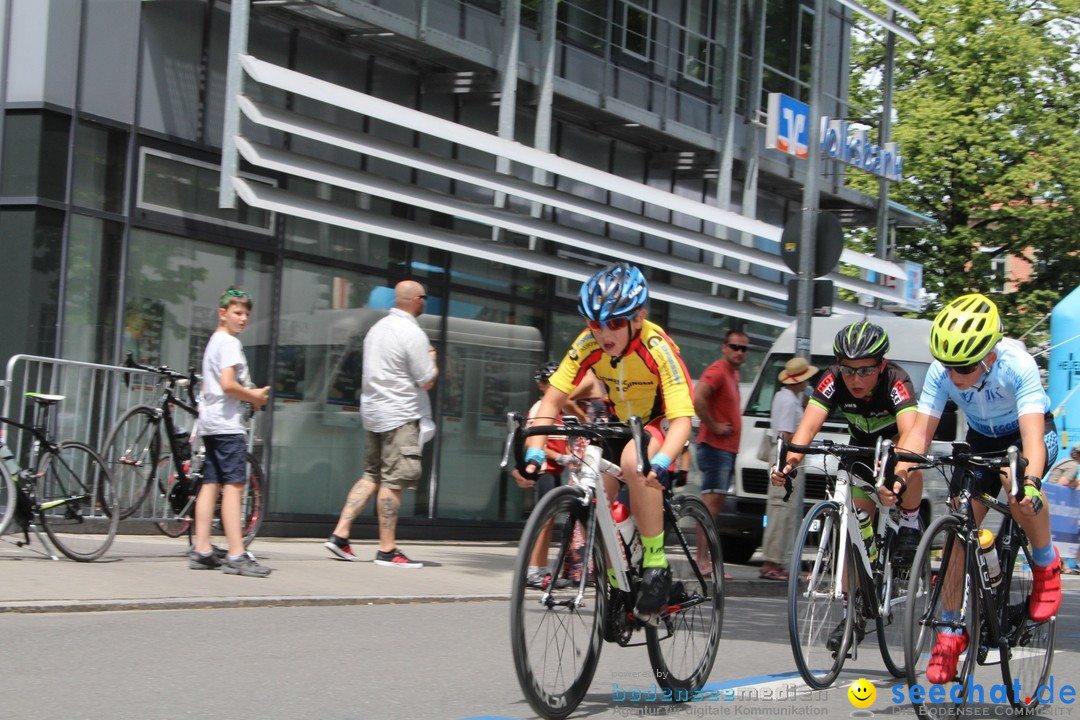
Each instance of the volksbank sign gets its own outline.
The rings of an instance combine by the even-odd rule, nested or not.
[[[902,162],[897,143],[885,143],[884,148],[869,141],[867,128],[853,127],[845,120],[822,116],[821,121],[821,151],[825,156],[892,181],[902,181]],[[766,129],[766,147],[806,159],[809,131],[809,106],[781,93],[770,93]]]

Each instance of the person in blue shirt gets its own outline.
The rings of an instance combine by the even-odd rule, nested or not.
[[[1061,604],[1061,560],[1051,540],[1049,503],[1041,490],[1041,479],[1059,449],[1058,436],[1036,362],[1020,342],[1005,338],[997,306],[982,294],[968,294],[949,302],[935,318],[930,334],[930,350],[935,359],[926,376],[913,425],[899,440],[899,448],[920,453],[927,451],[948,400],[952,399],[965,414],[969,426],[966,441],[975,453],[1001,451],[1015,444],[1028,462],[1024,479],[1015,479],[991,470],[978,474],[976,490],[995,498],[1003,486],[1010,491],[1014,480],[1025,484],[1019,502],[1009,493],[1010,510],[1032,544],[1033,584],[1029,605],[1029,617],[1039,623],[1055,615]],[[927,669],[927,679],[934,684],[948,683],[955,677],[959,656],[965,651],[970,640],[964,632],[947,628],[939,634]],[[960,586],[963,568],[950,566],[946,575],[945,617],[960,618]],[[988,509],[978,502],[973,506],[976,522],[981,523]],[[901,462],[895,472],[900,479],[917,475]],[[895,502],[895,496],[884,488],[880,494],[886,503]]]

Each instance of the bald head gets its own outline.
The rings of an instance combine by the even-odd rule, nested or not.
[[[395,287],[395,307],[414,316],[418,316],[423,313],[426,294],[424,288],[420,283],[410,280],[405,280],[398,283]]]

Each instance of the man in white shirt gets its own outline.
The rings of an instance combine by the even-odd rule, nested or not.
[[[787,581],[788,575],[785,568],[793,537],[793,528],[796,518],[795,503],[787,503],[783,501],[784,488],[770,484],[767,502],[767,523],[762,542],[763,566],[760,574],[763,579]],[[772,438],[782,437],[786,441],[790,441],[803,416],[803,394],[811,378],[816,374],[818,369],[802,358],[791,358],[777,377],[782,386],[774,396],[771,407],[770,420]]]
[[[376,565],[401,568],[420,568],[423,563],[411,561],[396,546],[396,530],[402,489],[415,489],[421,475],[420,422],[431,411],[426,392],[434,385],[437,375],[435,351],[416,319],[423,311],[427,296],[423,285],[406,279],[395,286],[395,307],[372,327],[365,338],[361,402],[361,415],[366,434],[364,473],[349,492],[338,523],[325,545],[333,554],[345,560],[358,561],[348,540],[352,523],[376,489],[379,521],[379,548],[375,560]]]

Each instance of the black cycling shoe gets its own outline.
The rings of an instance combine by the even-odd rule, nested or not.
[[[833,631],[829,635],[826,645],[827,649],[834,653],[838,652],[843,641],[844,630],[846,622],[844,618]],[[865,636],[865,621],[861,619],[856,619],[853,626],[854,641],[856,645],[860,643]]]
[[[639,589],[635,614],[642,615],[651,615],[655,613],[667,604],[671,587],[671,571],[669,567],[663,568],[648,568],[644,570],[643,578]]]
[[[894,567],[901,568],[909,568],[913,561],[915,553],[922,538],[923,532],[921,527],[917,528],[901,526],[893,542],[893,548],[891,557]]]

